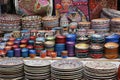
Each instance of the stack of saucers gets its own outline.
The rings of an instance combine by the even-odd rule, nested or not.
[[[84,74],[85,80],[118,80],[116,79],[117,75],[116,72],[117,74],[117,68],[115,64],[108,62],[101,62],[96,61],[92,62],[87,62],[85,65],[84,70]]]
[[[25,78],[29,80],[29,79],[32,80],[43,80],[51,78],[50,77],[50,65],[51,63],[49,61],[45,60],[26,60],[25,59],[24,64]]]
[[[22,59],[16,58],[6,58],[0,61],[0,80],[10,80],[15,79],[16,80],[23,79],[24,75],[23,67],[23,63]]]
[[[82,79],[83,75],[82,73],[83,71],[83,63],[77,60],[62,60],[55,62],[51,64],[51,75],[52,79],[57,80],[55,79],[60,79],[65,80],[66,79],[70,80],[77,79]]]

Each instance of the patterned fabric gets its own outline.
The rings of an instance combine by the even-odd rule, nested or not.
[[[61,14],[66,13],[68,13],[66,15],[66,17],[67,15],[70,20],[79,22],[80,21],[88,21],[89,19],[89,15],[88,4],[88,0],[55,0],[55,5],[58,4],[60,4],[62,7],[63,8],[59,10],[60,14],[63,13]]]
[[[41,16],[51,15],[52,13],[52,0],[15,0],[15,5],[17,14],[24,15],[32,15],[39,14]]]
[[[57,13],[61,13],[59,14],[63,13],[61,14],[66,13],[67,13],[67,15],[69,19],[73,19],[76,18],[76,21],[84,21],[88,20],[87,21],[92,19],[99,18],[100,16],[100,15],[102,8],[106,8],[117,9],[117,0],[55,0],[55,5],[58,4],[60,4],[62,7],[62,9],[60,9],[57,11],[55,12]],[[71,17],[71,14],[75,13],[76,11],[76,15],[75,17]],[[71,12],[73,13],[70,13]]]
[[[90,5],[90,18],[93,19],[100,17],[100,14],[102,10],[102,8],[106,8],[117,9],[117,0],[90,0],[89,7]]]

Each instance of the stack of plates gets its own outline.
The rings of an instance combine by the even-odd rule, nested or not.
[[[32,80],[30,79],[34,80],[33,79],[35,80],[48,79],[50,78],[50,65],[51,63],[49,61],[45,60],[26,60],[25,59],[24,64],[25,78],[28,79]]]
[[[62,80],[69,79],[67,80],[73,79],[71,80],[76,79],[81,79],[83,75],[82,73],[83,71],[83,63],[77,60],[62,60],[55,62],[51,64],[51,75],[52,79],[56,80],[57,79],[64,79]]]
[[[16,79],[14,80],[18,79],[16,80],[22,79],[24,75],[23,68],[23,63],[22,59],[16,58],[6,58],[0,61],[0,80],[4,79],[4,80],[8,79],[9,80]]]
[[[117,74],[116,76],[117,71],[117,68],[115,64],[108,62],[99,62],[95,61],[93,62],[87,62],[85,65],[84,70],[84,74],[85,80],[117,80],[116,78]]]

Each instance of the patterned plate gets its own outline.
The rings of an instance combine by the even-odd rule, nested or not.
[[[37,76],[41,77],[40,76],[50,75],[50,72],[45,73],[43,74],[44,73],[40,74],[33,74],[25,72],[25,75],[32,76],[36,77],[34,76],[39,77]]]
[[[116,70],[117,68],[116,64],[115,64],[108,62],[102,62],[94,61],[90,61],[92,62],[88,62],[85,64],[85,68],[86,67],[93,70],[99,70],[101,71],[108,70],[106,71],[111,70]]]
[[[51,67],[50,66],[38,67],[30,67],[25,65],[24,68],[24,69],[31,70],[41,70],[50,69]]]
[[[30,73],[35,74],[39,74],[46,73],[50,72],[50,68],[48,71],[48,69],[46,70],[39,70],[41,71],[37,70],[26,70],[24,71]]]
[[[59,79],[61,79],[65,80],[66,79],[70,80],[77,79],[81,80],[82,76],[81,74],[79,75],[67,76],[63,76],[52,74],[51,73],[52,78],[57,78],[54,80]]]
[[[0,67],[4,67],[2,66],[6,67],[15,66],[23,64],[23,60],[18,58],[6,58],[0,61]]]
[[[78,69],[81,69],[83,65],[83,63],[77,60],[59,60],[61,61],[53,62],[51,65],[51,67],[57,69],[61,71],[66,71]]]
[[[50,77],[50,75],[41,76],[35,77],[37,76],[31,76],[25,75],[25,78],[32,80],[43,80],[51,78]]]
[[[112,73],[103,73],[105,74],[95,73],[84,70],[84,73],[88,75],[100,77],[107,77],[111,76],[116,75],[116,72]]]
[[[116,78],[116,75],[105,77],[92,76],[87,74],[84,74],[84,77],[92,78],[96,80],[96,79],[101,80],[99,79],[104,80],[111,79],[114,80]],[[113,78],[114,78],[114,79],[113,79]]]
[[[83,72],[82,68],[81,70],[69,71],[70,72],[66,71],[68,72],[63,71],[59,71],[57,70],[51,69],[51,73],[53,73],[63,75],[68,75],[79,74],[77,73],[81,74]]]
[[[25,60],[24,63],[25,65],[33,67],[37,67],[50,66],[51,62],[50,62],[47,60]]]

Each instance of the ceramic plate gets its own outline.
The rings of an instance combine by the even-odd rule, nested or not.
[[[59,60],[61,61],[53,62],[51,65],[51,67],[57,69],[61,71],[66,71],[78,69],[81,69],[83,65],[83,63],[77,60]]]
[[[116,64],[115,64],[108,62],[102,62],[94,61],[90,61],[92,62],[88,62],[85,64],[85,68],[86,67],[90,69],[97,70],[102,70],[100,71],[104,70],[102,71],[107,70],[113,70],[117,69],[117,68]]]
[[[69,72],[65,72],[57,71],[52,69],[51,72],[51,73],[59,75],[73,75],[82,74],[83,70],[73,71]]]
[[[24,63],[25,65],[33,67],[38,67],[49,66],[51,63],[47,60],[25,60]]]
[[[35,76],[37,77],[40,76],[50,75],[50,72],[47,73],[35,74],[25,72],[25,75],[32,76],[36,77]]]
[[[37,76],[39,77],[33,76],[31,76],[25,75],[25,78],[35,80],[39,80],[44,79],[42,80],[47,79],[51,78],[50,77],[50,75],[42,76]]]
[[[84,67],[84,69],[90,72],[103,74],[109,73],[113,73],[117,72],[117,68],[112,70],[102,70],[90,69],[91,68]]]
[[[52,74],[51,75],[52,77],[58,79],[81,79],[82,77],[82,75],[78,75],[68,76],[60,76]]]
[[[22,59],[16,58],[7,58],[0,61],[0,67],[4,67],[2,66],[6,67],[19,65],[23,64],[23,63]]]
[[[40,70],[33,71],[31,70],[32,71],[26,70],[24,71],[26,72],[36,74],[47,73],[51,71],[49,70],[38,71]]]
[[[84,70],[84,73],[92,76],[105,77],[116,75],[116,71],[115,73],[106,73],[102,74],[98,73],[94,73]]]

